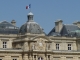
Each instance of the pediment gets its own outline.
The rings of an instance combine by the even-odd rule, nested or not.
[[[34,41],[33,45],[31,45],[35,47],[33,48],[36,50],[41,50],[45,51],[46,47],[50,44],[51,44],[51,41],[49,37],[45,36],[37,36],[33,38],[32,37],[32,41]]]
[[[45,36],[37,36],[33,38],[30,40],[37,41],[42,40],[43,41],[50,42],[51,40],[49,37]]]

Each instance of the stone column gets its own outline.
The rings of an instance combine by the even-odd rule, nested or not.
[[[36,56],[36,60],[38,60],[37,54]]]
[[[51,54],[50,56],[50,60],[53,60],[53,56]]]
[[[19,56],[19,60],[22,60],[22,56]]]
[[[45,60],[47,60],[47,54],[45,57]],[[43,60],[44,60],[44,59],[43,58]]]
[[[23,50],[25,51],[29,50],[28,43],[26,42],[24,42]]]
[[[24,54],[23,59],[24,60],[29,60],[28,57],[28,55]]]
[[[32,57],[32,60],[34,60],[34,54]]]
[[[32,60],[32,56],[30,54],[29,59],[30,60]]]
[[[48,60],[48,55],[46,55],[46,60]]]
[[[46,57],[44,55],[43,60],[46,60]]]

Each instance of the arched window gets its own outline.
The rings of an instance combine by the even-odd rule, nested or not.
[[[38,60],[43,60],[43,58],[41,57],[39,57]]]

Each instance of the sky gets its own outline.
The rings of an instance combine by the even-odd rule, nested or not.
[[[0,0],[0,22],[5,20],[9,22],[10,22],[14,19],[16,22],[16,26],[20,27],[22,25],[27,21],[27,14],[28,14],[30,10],[28,10],[30,9],[26,10],[26,5],[27,7],[30,3],[31,5],[31,11],[34,15],[34,21],[38,23],[44,30],[44,31],[47,35],[52,29],[55,25],[55,21],[57,21],[57,19],[61,19],[63,20],[63,24],[71,24],[76,21],[80,21],[80,0]]]

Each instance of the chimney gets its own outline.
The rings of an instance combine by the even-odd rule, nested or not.
[[[13,20],[11,22],[12,25],[16,26],[16,22],[17,21]]]
[[[60,32],[63,26],[62,22],[64,22],[60,19],[58,19],[55,23],[55,32]]]
[[[78,22],[74,22],[73,24],[78,26],[80,29],[80,21],[76,21]]]

